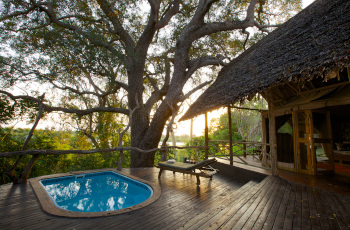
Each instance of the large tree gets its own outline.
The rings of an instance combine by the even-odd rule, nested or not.
[[[269,31],[271,27],[285,20],[300,9],[301,0],[172,0],[150,0],[146,1],[130,0],[99,0],[93,1],[69,0],[7,0],[1,2],[0,26],[2,51],[0,62],[1,86],[0,93],[14,100],[22,99],[35,101],[47,112],[59,111],[68,114],[74,114],[79,119],[86,119],[91,126],[93,119],[106,112],[122,114],[131,118],[131,146],[147,150],[157,147],[166,123],[188,97],[196,91],[206,86],[210,82],[201,80],[200,73],[208,75],[213,68],[206,68],[204,73],[199,71],[204,68],[223,65],[234,58],[243,48]],[[131,151],[131,167],[153,166],[154,153],[143,153]],[[29,88],[34,89],[38,88],[36,92],[23,95],[14,95],[10,88],[21,83],[31,83]],[[255,28],[256,33],[250,40],[247,28]],[[197,83],[191,90],[184,86],[192,83]],[[95,123],[109,122],[105,119],[97,118]],[[44,101],[42,94],[47,91]]]

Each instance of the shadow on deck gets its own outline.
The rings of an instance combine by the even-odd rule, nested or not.
[[[115,216],[95,218],[67,218],[51,216],[42,211],[33,191],[29,184],[21,185],[15,185],[9,184],[0,186],[0,229],[220,229],[303,229],[321,228],[325,229],[348,229],[350,225],[350,197],[288,181],[259,173],[235,167],[228,167],[220,162],[215,166],[221,169],[220,173],[214,175],[213,180],[201,178],[201,186],[196,187],[196,177],[179,173],[174,174],[168,170],[163,173],[160,180],[158,180],[158,169],[154,168],[132,169],[123,169],[123,171],[146,180],[159,183],[162,189],[162,195],[156,202],[142,209],[125,214]]]

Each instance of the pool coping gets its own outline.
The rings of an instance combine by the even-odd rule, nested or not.
[[[121,214],[126,213],[140,209],[149,205],[156,201],[161,195],[161,190],[160,185],[149,181],[144,180],[113,168],[107,168],[105,169],[98,169],[94,170],[78,171],[67,173],[55,174],[47,175],[29,179],[31,185],[41,206],[43,211],[49,214],[57,216],[73,218],[84,218],[103,217]],[[83,174],[100,172],[104,172],[107,171],[111,171],[136,180],[149,185],[153,189],[153,193],[151,197],[145,201],[136,205],[126,208],[118,210],[109,211],[101,212],[78,212],[66,210],[60,208],[55,205],[43,187],[40,183],[40,180],[47,179],[76,175]]]

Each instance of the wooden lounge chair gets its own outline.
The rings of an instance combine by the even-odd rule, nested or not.
[[[211,167],[210,164],[216,162],[216,161],[215,157],[211,159],[207,159],[199,162],[195,164],[178,162],[170,162],[166,161],[160,162],[155,166],[159,168],[160,168],[158,178],[160,177],[163,171],[164,170],[168,170],[173,171],[173,173],[177,172],[195,175],[197,179],[197,185],[200,185],[200,181],[199,176],[204,177],[212,179],[212,176],[218,172],[218,170]],[[199,172],[195,171],[199,169]]]

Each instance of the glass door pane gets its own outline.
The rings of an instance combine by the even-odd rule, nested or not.
[[[308,170],[308,144],[306,143],[299,143],[299,169],[306,170]]]
[[[298,130],[298,138],[306,138],[307,131],[306,127],[305,118],[305,112],[297,112]]]

